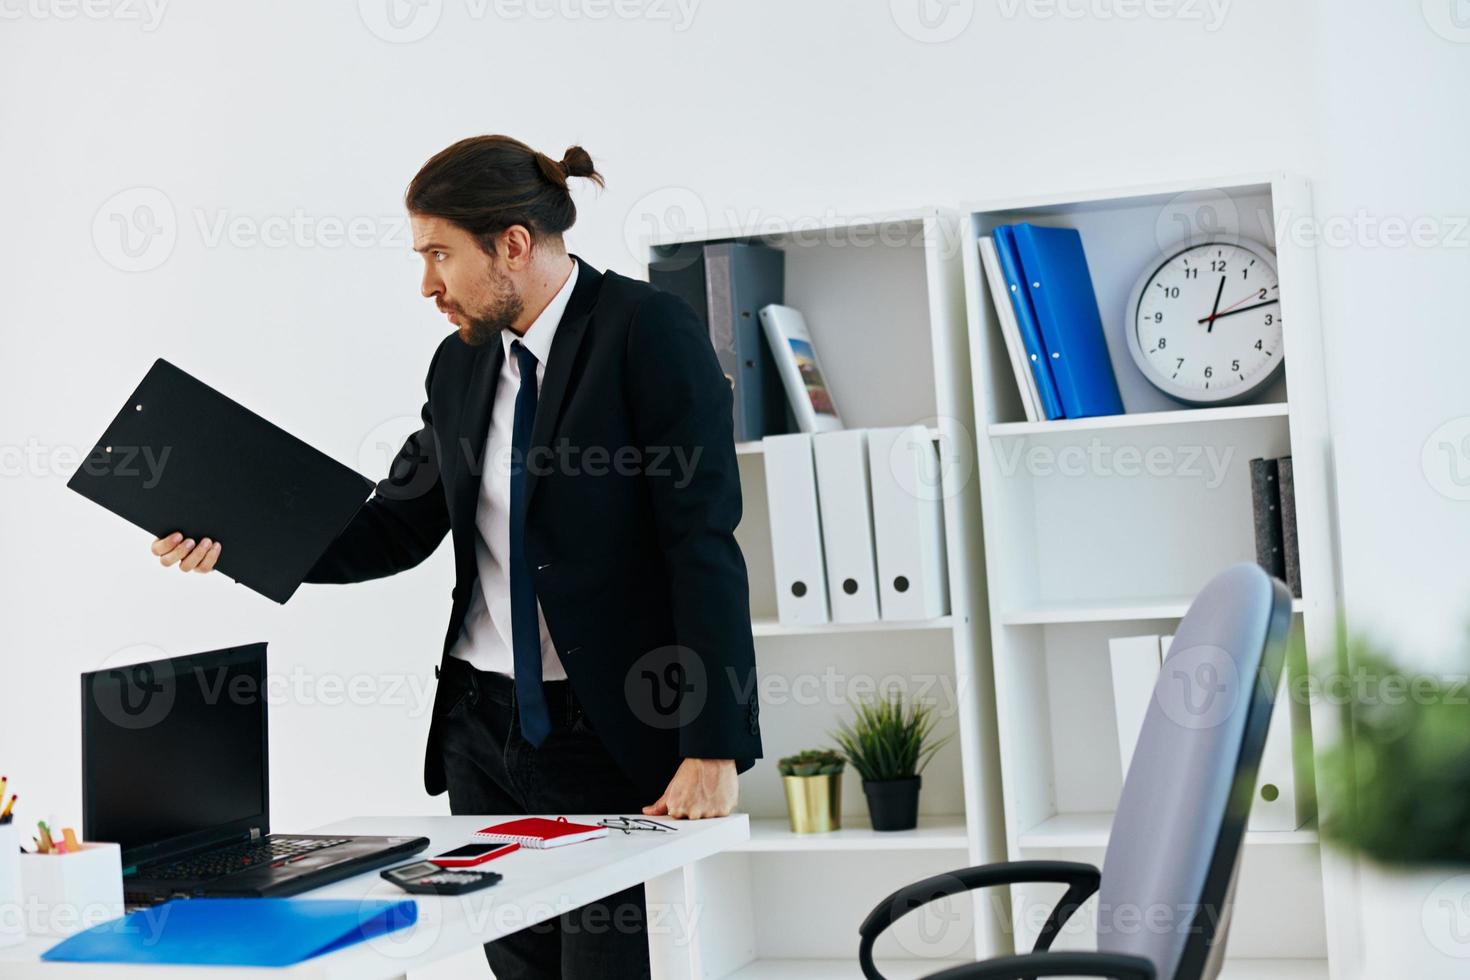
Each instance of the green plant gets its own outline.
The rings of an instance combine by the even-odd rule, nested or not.
[[[1470,864],[1470,692],[1464,674],[1408,674],[1386,653],[1364,638],[1341,641],[1343,663],[1351,665],[1343,713],[1344,736],[1320,755],[1317,762],[1324,807],[1323,837],[1337,845],[1387,865]]]
[[[866,781],[894,780],[913,777],[921,773],[936,752],[946,744],[952,735],[933,741],[932,736],[938,721],[932,705],[912,704],[905,706],[902,694],[896,692],[883,701],[876,698],[854,704],[855,716],[851,723],[845,722],[831,735],[838,743],[848,760]]]
[[[844,768],[844,758],[837,752],[830,749],[810,749],[779,759],[778,766],[781,776],[807,776],[832,775],[842,772]]]

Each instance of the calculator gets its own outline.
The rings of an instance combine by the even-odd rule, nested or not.
[[[502,879],[502,875],[492,871],[480,871],[472,869],[444,869],[428,861],[420,861],[380,872],[381,877],[412,894],[443,895],[459,895],[493,885]]]

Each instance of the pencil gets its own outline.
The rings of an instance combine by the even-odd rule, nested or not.
[[[0,813],[0,819],[6,818],[10,816],[14,805],[19,796],[13,795]]]

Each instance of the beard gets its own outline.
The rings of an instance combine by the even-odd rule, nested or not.
[[[490,275],[490,296],[484,308],[471,312],[458,308],[453,308],[462,321],[459,332],[461,339],[470,346],[477,346],[487,343],[513,324],[522,314],[524,307],[523,300],[509,277],[492,268]]]

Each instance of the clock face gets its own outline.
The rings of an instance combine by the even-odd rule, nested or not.
[[[1279,288],[1274,258],[1266,247],[1244,239],[1211,241],[1186,248],[1144,273],[1135,287],[1130,306],[1129,347],[1135,361],[1151,383],[1170,396],[1190,403],[1215,404],[1243,398],[1274,380],[1283,359]]]

